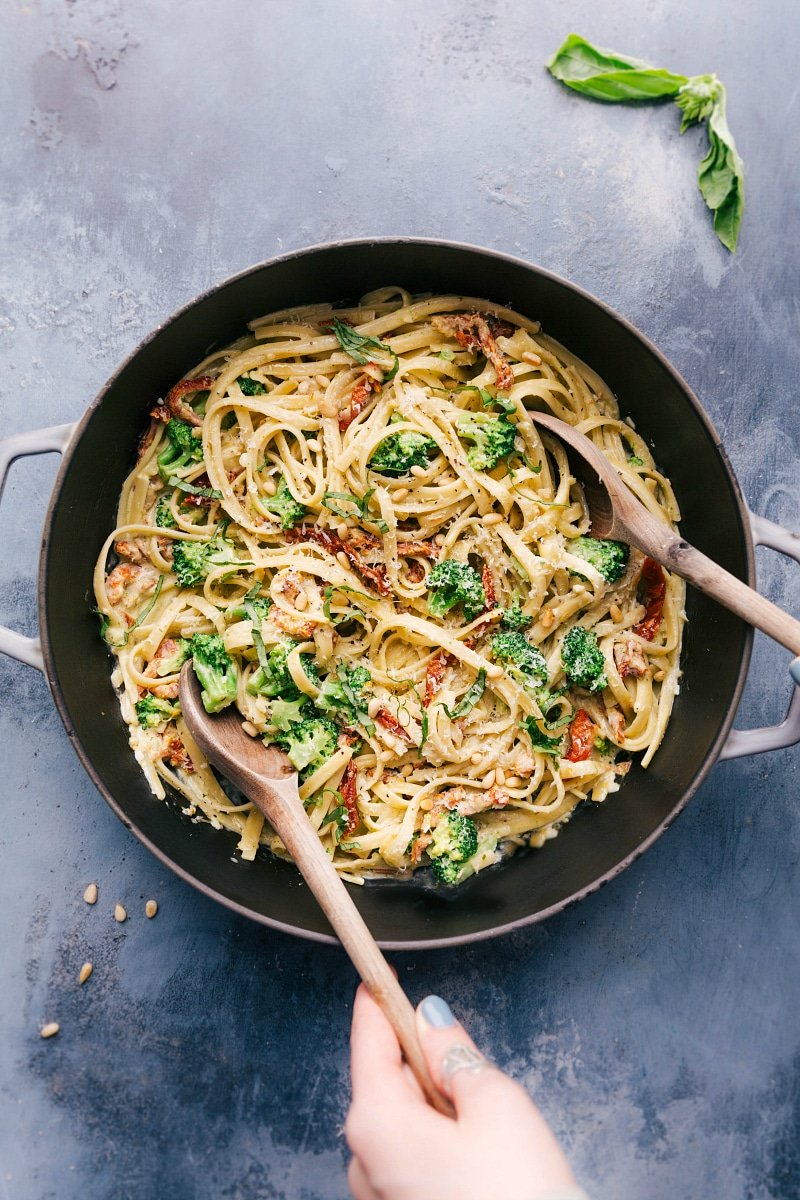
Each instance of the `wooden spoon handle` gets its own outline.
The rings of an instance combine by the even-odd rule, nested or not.
[[[670,570],[682,576],[695,586],[790,650],[796,655],[800,655],[800,622],[676,535],[665,536],[662,532],[658,548],[651,545],[640,547]]]
[[[346,886],[336,872],[296,793],[290,796],[282,789],[273,789],[265,779],[259,789],[253,786],[248,789],[249,798],[268,818],[296,863],[365,984],[394,1029],[404,1055],[430,1104],[446,1116],[454,1116],[454,1110],[448,1099],[437,1088],[431,1076],[418,1038],[414,1009],[399,983],[355,905]]]

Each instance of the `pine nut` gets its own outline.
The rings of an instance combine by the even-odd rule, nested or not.
[[[476,752],[471,755],[470,760],[471,764],[477,766],[482,762],[482,755],[478,752]]]
[[[40,1031],[40,1036],[43,1038],[51,1038],[59,1032],[60,1028],[59,1024],[56,1022],[51,1022],[44,1025]]]
[[[506,779],[505,774],[503,768],[498,766],[495,772],[495,781],[497,785],[502,786],[506,783]]]
[[[409,494],[409,487],[400,487],[394,491],[392,498],[394,502],[400,502],[405,499]]]
[[[400,772],[401,776],[406,778],[412,774],[413,770],[413,764],[407,763],[401,768]]]
[[[489,789],[494,785],[495,781],[496,774],[495,770],[490,770],[487,774],[482,781],[484,788]]]
[[[347,556],[343,551],[339,551],[336,555],[337,560],[341,566],[345,569],[349,569],[350,565],[349,560]]]
[[[623,620],[623,615],[622,611],[618,605],[615,603],[610,605],[609,613],[612,619],[615,623],[619,623]]]
[[[315,377],[315,381],[319,387],[326,390],[331,380],[326,376],[318,373]]]
[[[429,796],[424,798],[420,803],[420,809],[427,812],[431,811],[433,807],[433,798]]]
[[[294,605],[295,609],[299,611],[303,611],[308,608],[309,599],[308,594],[302,590],[295,596]]]
[[[343,541],[347,541],[350,536],[350,529],[348,525],[345,521],[341,521],[336,527],[336,531],[339,538]]]
[[[90,883],[86,888],[83,894],[83,899],[88,905],[93,905],[97,902],[98,896],[98,887],[96,883]]]
[[[655,682],[661,682],[666,678],[666,673],[663,669],[656,672],[653,677]]]
[[[309,450],[316,453],[320,451],[321,447],[319,441],[315,439],[309,439],[306,444]]]
[[[93,969],[93,964],[90,962],[85,962],[82,966],[79,973],[78,980],[80,985],[84,984],[88,979],[92,973]]]
[[[119,903],[117,903],[114,910],[114,919],[119,923],[125,922],[127,918],[127,913],[125,908]]]
[[[147,918],[152,919],[158,913],[158,903],[153,899],[148,899],[145,906],[145,914]]]
[[[485,669],[487,678],[494,679],[500,678],[504,673],[502,667],[497,664],[490,664]]]
[[[554,624],[555,616],[553,609],[547,609],[541,614],[540,622],[543,628],[548,629]]]
[[[258,730],[255,725],[248,721],[242,721],[242,727],[243,731],[252,737],[258,737]]]
[[[493,526],[504,522],[504,515],[494,512],[490,512],[483,517],[482,523],[486,526]]]
[[[415,465],[411,467],[411,475],[417,478],[423,477],[427,473],[426,468],[419,465]]]
[[[261,486],[261,489],[266,496],[274,496],[277,490],[277,486],[274,481],[270,479],[265,481]]]
[[[505,780],[505,786],[508,788],[516,788],[520,786],[522,781],[518,776],[514,775],[508,775]]]
[[[434,543],[438,546],[443,546],[446,540],[445,534],[438,533],[434,538]]]

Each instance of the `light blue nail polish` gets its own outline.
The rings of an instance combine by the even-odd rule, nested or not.
[[[800,686],[800,657],[798,657],[790,664],[790,673],[796,685]]]
[[[440,996],[431,995],[424,999],[421,1005],[421,1013],[426,1022],[433,1028],[445,1028],[455,1024],[455,1018],[449,1006]]]

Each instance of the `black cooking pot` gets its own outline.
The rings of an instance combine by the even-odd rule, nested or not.
[[[607,381],[673,483],[683,514],[682,531],[689,541],[752,586],[754,579],[753,538],[797,556],[790,534],[748,514],[718,437],[687,385],[640,333],[600,302],[548,272],[493,252],[431,240],[392,239],[348,242],[305,250],[265,263],[227,281],[185,307],[148,338],[121,367],[78,423],[7,439],[0,446],[0,481],[14,457],[53,450],[65,452],[45,524],[39,579],[40,642],[0,629],[0,650],[44,670],[70,739],[96,786],[126,826],[160,859],[188,882],[231,908],[266,924],[316,940],[332,940],[329,927],[294,866],[265,854],[252,863],[232,862],[233,835],[190,823],[177,804],[154,799],[131,750],[110,679],[111,665],[88,600],[96,554],[115,522],[116,505],[150,406],[206,354],[237,339],[250,319],[273,310],[320,301],[352,300],[373,288],[396,283],[413,292],[460,293],[493,299],[542,322],[544,329],[591,365]],[[730,613],[690,588],[683,654],[683,680],[665,740],[647,772],[635,764],[621,790],[602,805],[585,805],[555,841],[490,870],[445,897],[417,882],[372,882],[351,891],[374,935],[384,946],[398,949],[440,946],[484,938],[543,918],[600,887],[642,853],[683,808],[722,752],[731,757],[800,740],[800,703],[778,729],[728,735],[750,661],[751,631]]]

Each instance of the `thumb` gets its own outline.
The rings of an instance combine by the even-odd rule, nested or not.
[[[465,1029],[456,1019],[449,1006],[440,996],[428,996],[418,1006],[416,1016],[418,1033],[424,1054],[433,1078],[440,1090],[452,1099],[459,1117],[469,1116],[470,1110],[485,1111],[487,1105],[496,1105],[499,1091],[516,1093],[517,1085],[491,1064],[477,1048]]]

